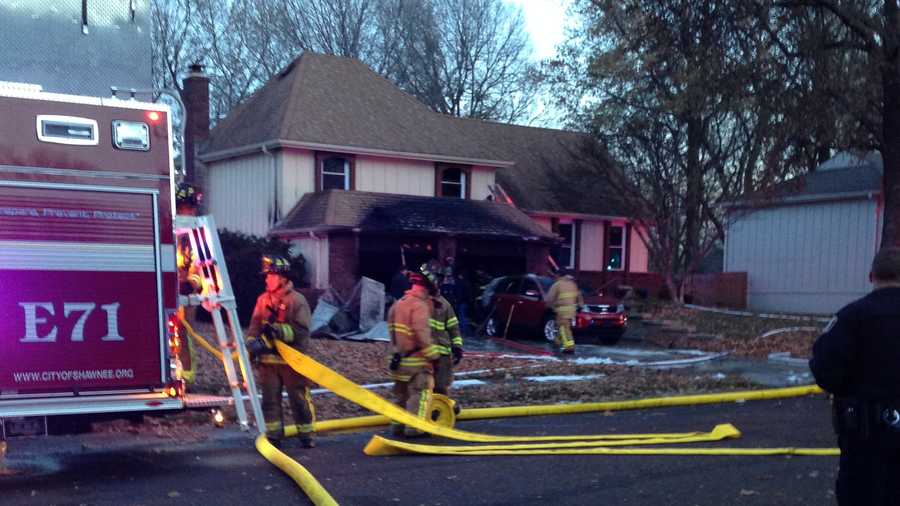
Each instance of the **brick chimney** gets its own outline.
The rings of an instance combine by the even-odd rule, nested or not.
[[[198,147],[202,141],[208,138],[210,121],[209,92],[209,78],[205,75],[202,64],[197,63],[190,65],[188,75],[183,81],[183,99],[186,111],[184,134],[184,143],[183,164],[186,181],[198,182],[195,160]]]

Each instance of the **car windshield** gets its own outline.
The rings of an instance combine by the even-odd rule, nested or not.
[[[539,282],[542,288],[545,293],[549,291],[552,286],[554,282],[554,280],[550,278],[544,277],[538,277],[537,279]]]

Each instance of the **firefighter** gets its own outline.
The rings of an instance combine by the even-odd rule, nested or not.
[[[886,246],[875,255],[869,276],[874,288],[870,293],[841,309],[814,343],[810,368],[818,385],[834,396],[832,417],[841,451],[835,493],[839,505],[900,505],[900,482],[896,479],[900,471],[900,369],[900,358],[900,248]]]
[[[190,240],[185,234],[178,237],[176,256],[178,287],[179,294],[185,296],[201,293],[203,285],[196,261],[196,256],[190,246]],[[178,360],[180,364],[180,376],[188,386],[194,382],[196,375],[196,355],[193,343],[184,327],[179,324],[176,347]],[[178,183],[175,196],[176,200],[176,214],[184,216],[196,216],[203,194],[194,186],[186,182]],[[196,306],[179,307],[179,314],[188,322],[192,324],[195,320]]]
[[[463,356],[463,343],[458,319],[451,304],[439,292],[431,296],[432,312],[429,322],[433,341],[438,346],[439,356],[434,363],[434,392],[444,395],[449,397],[449,389],[453,381],[453,366],[458,365]],[[439,276],[429,270],[427,264],[423,264],[420,268],[420,272],[433,284],[437,283]]]
[[[421,419],[425,419],[431,411],[431,398],[434,386],[434,368],[433,361],[439,357],[438,346],[433,343],[429,322],[432,314],[431,297],[437,294],[437,286],[420,273],[410,273],[411,287],[400,300],[391,307],[388,314],[388,327],[394,352],[389,364],[390,373],[395,382],[394,389],[397,404]],[[421,431],[392,422],[392,434],[413,437],[422,435]]]
[[[555,343],[562,353],[575,353],[575,344],[571,327],[572,321],[579,306],[583,304],[583,298],[569,269],[559,269],[557,279],[548,292],[546,298],[546,304],[554,309],[557,328]]]
[[[273,444],[278,446],[284,436],[282,389],[286,390],[294,419],[298,427],[299,439],[304,448],[315,448],[315,412],[310,393],[311,381],[294,371],[276,351],[274,341],[281,341],[303,353],[308,353],[310,345],[309,328],[311,318],[309,306],[304,296],[295,290],[289,278],[290,264],[286,258],[276,255],[264,255],[262,259],[262,272],[265,276],[266,290],[258,298],[251,317],[247,340],[247,349],[258,364],[259,382],[262,393],[262,403],[263,415],[266,421],[266,435]]]

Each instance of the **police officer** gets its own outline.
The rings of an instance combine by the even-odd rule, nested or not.
[[[833,418],[841,452],[836,489],[838,503],[842,505],[900,505],[900,247],[881,248],[874,258],[869,277],[874,286],[872,292],[840,310],[814,344],[810,367],[818,385],[833,395]]]
[[[282,404],[282,387],[286,392],[298,429],[300,442],[304,448],[313,448],[315,444],[314,436],[315,412],[310,393],[311,381],[294,371],[276,351],[274,341],[280,341],[304,353],[308,353],[310,345],[309,328],[311,318],[308,303],[303,295],[294,290],[292,282],[288,278],[290,263],[286,258],[276,255],[265,255],[262,259],[262,272],[265,276],[266,291],[258,297],[248,329],[247,349],[257,362],[261,387],[263,415],[266,421],[266,435],[277,447],[284,435]]]

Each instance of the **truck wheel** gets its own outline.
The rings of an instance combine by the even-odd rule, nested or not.
[[[558,332],[558,328],[555,319],[552,315],[548,315],[544,317],[542,328],[544,339],[551,344],[555,344],[557,338]]]

